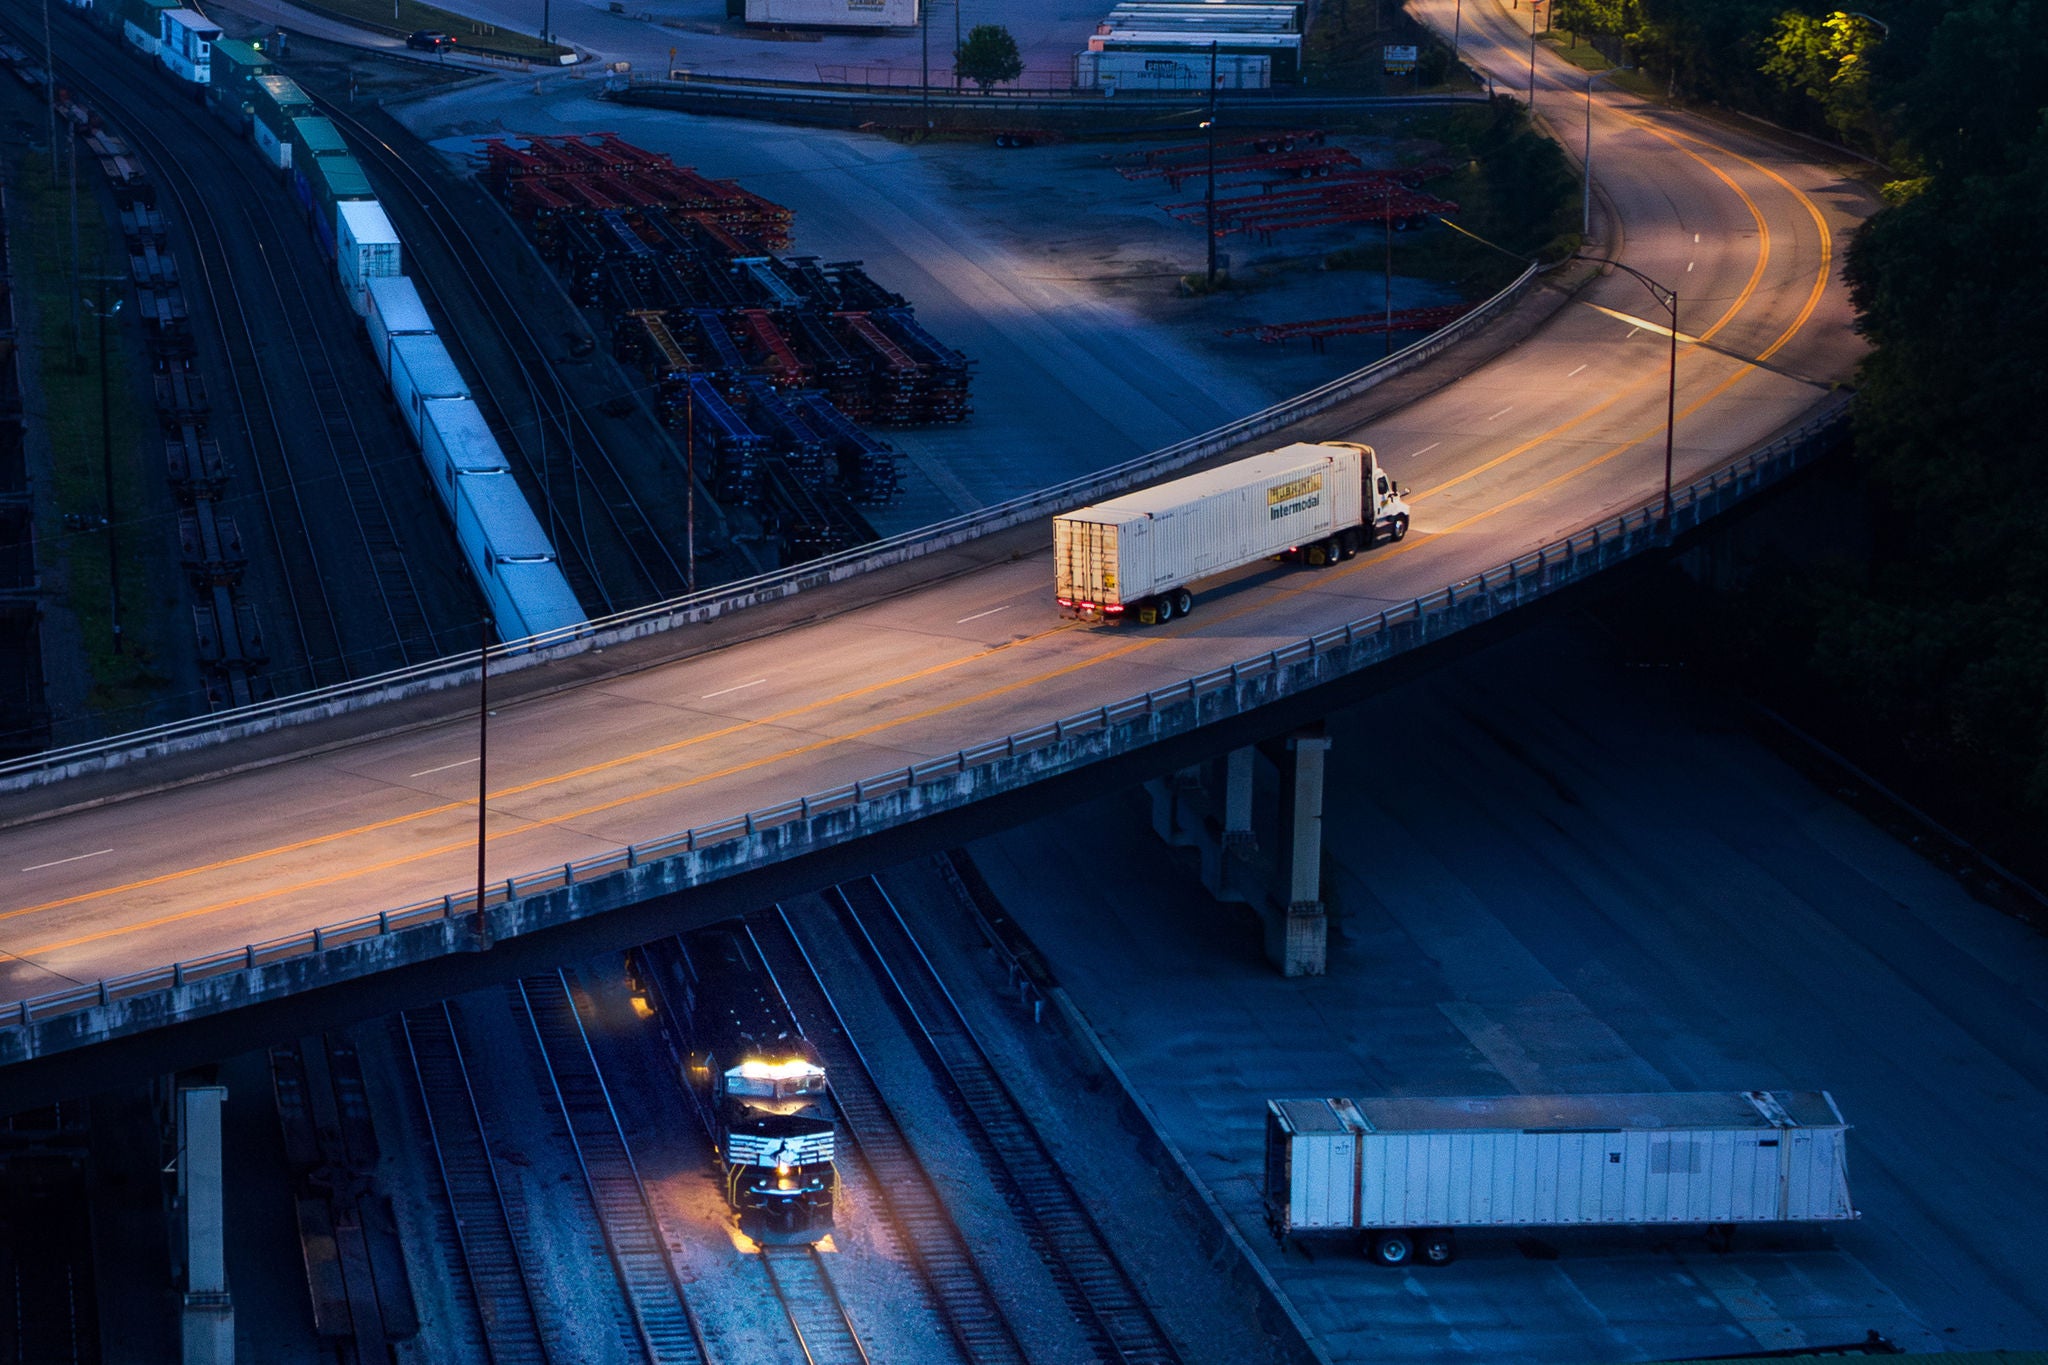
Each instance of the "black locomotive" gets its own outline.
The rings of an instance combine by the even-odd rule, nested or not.
[[[628,961],[636,989],[661,1024],[662,1032],[716,1150],[726,1197],[743,1235],[764,1245],[816,1242],[832,1233],[836,1187],[834,1160],[835,1117],[819,1055],[798,1030],[743,921],[731,921],[634,949]]]

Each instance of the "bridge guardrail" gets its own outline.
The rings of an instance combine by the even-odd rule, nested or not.
[[[497,906],[665,860],[688,856],[844,812],[859,813],[893,797],[911,805],[936,782],[1072,745],[1077,748],[1068,766],[1080,766],[1116,751],[1108,742],[1122,726],[1157,732],[1209,705],[1212,720],[1225,693],[1240,711],[1288,691],[1326,682],[1571,586],[1623,560],[1669,544],[1671,537],[1784,477],[1828,449],[1846,431],[1849,400],[1846,396],[1793,432],[1674,493],[1671,526],[1662,524],[1661,498],[1420,598],[1174,684],[1039,725],[942,757],[786,801],[681,833],[490,884],[480,907],[475,891],[405,906],[283,938],[24,999],[0,1012],[0,1065],[27,1057],[22,1035],[29,1025],[166,992],[359,942],[436,927],[447,937],[451,925]],[[880,828],[907,818],[879,816],[869,827]],[[946,804],[935,794],[926,809]]]
[[[493,675],[648,636],[925,556],[1135,487],[1342,403],[1442,352],[1499,314],[1527,289],[1540,268],[1532,264],[1514,281],[1459,319],[1387,358],[1258,412],[1109,468],[911,531],[787,568],[493,648],[487,652]],[[308,722],[476,681],[476,654],[471,652],[235,709],[182,720],[0,762],[0,791],[26,789],[171,753]]]

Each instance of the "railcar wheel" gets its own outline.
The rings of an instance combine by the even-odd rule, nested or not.
[[[1173,608],[1181,616],[1185,617],[1191,613],[1194,601],[1192,594],[1187,589],[1183,588],[1175,591],[1172,595]]]
[[[1448,1231],[1432,1231],[1422,1235],[1418,1249],[1420,1259],[1426,1264],[1434,1266],[1447,1265],[1457,1258],[1457,1247],[1454,1235]]]
[[[1414,1255],[1414,1244],[1409,1232],[1398,1230],[1388,1230],[1377,1235],[1372,1244],[1372,1257],[1380,1265],[1391,1268],[1406,1266]]]

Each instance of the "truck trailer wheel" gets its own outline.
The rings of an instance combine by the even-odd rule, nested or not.
[[[1371,1245],[1371,1256],[1379,1264],[1386,1267],[1400,1267],[1409,1264],[1414,1254],[1414,1243],[1410,1233],[1400,1230],[1388,1230],[1375,1235]]]
[[[1172,603],[1174,611],[1182,617],[1188,616],[1192,611],[1194,600],[1191,593],[1187,589],[1183,588],[1175,591],[1172,595]]]
[[[1155,623],[1163,625],[1171,621],[1176,614],[1175,607],[1174,594],[1168,593],[1157,598],[1153,604],[1154,608]]]
[[[1447,1265],[1457,1258],[1457,1247],[1454,1234],[1446,1230],[1425,1232],[1420,1236],[1417,1248],[1419,1259],[1425,1264],[1435,1266]]]

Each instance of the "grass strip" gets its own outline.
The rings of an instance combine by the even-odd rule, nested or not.
[[[525,33],[505,29],[417,0],[316,0],[303,6],[309,10],[365,27],[401,36],[423,30],[444,32],[457,39],[456,51],[504,56],[549,65],[559,65],[561,57],[573,55],[572,50]]]
[[[137,401],[135,376],[117,330],[108,335],[105,358],[116,517],[110,528],[98,525],[107,502],[100,411],[101,381],[93,275],[113,274],[127,263],[95,195],[82,188],[78,198],[78,249],[82,281],[76,347],[72,336],[70,197],[67,186],[52,182],[49,161],[38,158],[25,163],[19,182],[28,229],[27,251],[17,256],[27,267],[37,313],[37,371],[45,406],[44,423],[51,454],[51,485],[36,505],[37,537],[46,583],[75,621],[91,684],[85,701],[97,718],[125,725],[165,698],[171,683],[155,663],[169,638],[166,618],[150,594],[150,564],[163,558],[175,532],[141,510],[148,506],[146,478],[161,476],[162,449],[147,439],[156,431]],[[114,651],[108,535],[115,536],[120,562],[123,652]],[[109,307],[130,293],[125,277],[108,285]],[[124,325],[119,316],[106,320],[112,330]]]

